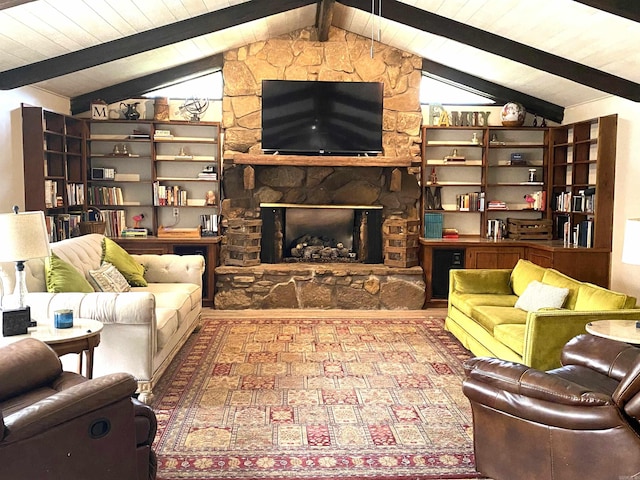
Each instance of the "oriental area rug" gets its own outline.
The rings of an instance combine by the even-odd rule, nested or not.
[[[153,407],[158,417],[158,433],[153,447],[158,455],[158,480],[195,479],[366,479],[457,479],[478,478],[474,466],[470,404],[461,392],[462,362],[470,356],[443,327],[443,319],[430,317],[369,317],[363,312],[338,318],[302,317],[237,318],[203,317],[202,323],[174,360],[157,387]]]

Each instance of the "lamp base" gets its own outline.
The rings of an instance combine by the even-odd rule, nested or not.
[[[30,306],[18,309],[6,310],[2,310],[2,333],[4,337],[27,334],[29,326],[35,326],[36,322],[32,322],[30,312]]]

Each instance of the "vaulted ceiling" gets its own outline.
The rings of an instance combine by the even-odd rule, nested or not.
[[[514,100],[523,102],[529,111],[559,122],[566,107],[612,95],[640,102],[640,2],[634,0],[212,0],[0,0],[0,90],[32,85],[70,98],[74,114],[86,110],[91,99],[101,98],[111,102],[132,98],[162,86],[221,69],[223,51],[314,25],[320,40],[327,40],[330,25],[379,41],[422,57],[424,74],[483,93],[499,102]]]

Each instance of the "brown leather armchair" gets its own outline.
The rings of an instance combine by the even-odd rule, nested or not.
[[[156,475],[156,456],[150,448],[156,432],[156,419],[153,411],[147,406],[131,398],[138,385],[130,374],[114,374],[89,380],[77,374],[63,371],[58,357],[47,345],[37,340],[28,338],[0,348],[0,477],[13,480],[54,479],[67,479],[141,480],[154,479]]]
[[[562,367],[544,373],[523,365],[491,358],[475,358],[466,362],[466,378],[463,383],[463,391],[470,401],[473,413],[475,461],[478,472],[497,480],[557,480],[608,479],[612,480],[640,478],[640,348],[624,343],[588,335],[581,335],[566,343],[562,353]]]

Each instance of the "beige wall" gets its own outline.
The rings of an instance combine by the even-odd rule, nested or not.
[[[616,290],[622,291],[633,295],[640,299],[640,266],[623,264],[621,260],[625,223],[628,218],[640,218],[640,104],[616,97],[608,97],[601,100],[571,107],[566,109],[564,123],[571,123],[582,120],[617,113],[618,117],[616,172],[613,229],[613,248],[611,258],[611,287]],[[640,248],[640,241],[635,247]]]
[[[43,107],[61,113],[68,113],[70,109],[70,102],[68,98],[52,94],[34,87],[25,87],[8,91],[0,91],[0,173],[0,213],[9,211],[14,204],[24,209],[24,188],[22,136],[21,103]]]

